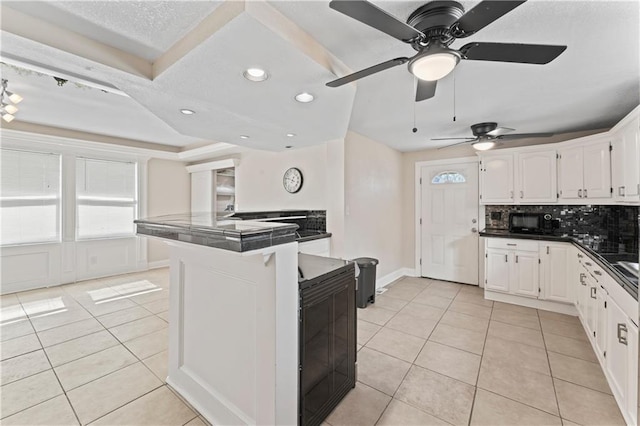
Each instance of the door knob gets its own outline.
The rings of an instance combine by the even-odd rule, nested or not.
[[[475,219],[476,218],[472,219],[472,223],[474,224],[478,221]]]
[[[472,229],[471,227],[471,232],[474,233],[478,232],[477,231],[477,228],[473,227]]]

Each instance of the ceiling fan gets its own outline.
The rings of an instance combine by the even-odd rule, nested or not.
[[[491,149],[496,145],[496,141],[503,140],[530,138],[539,137],[537,138],[554,136],[554,133],[534,133],[508,134],[516,129],[501,127],[497,127],[497,123],[493,122],[485,122],[471,125],[470,127],[474,138],[432,138],[431,140],[463,140],[453,144],[438,148],[441,149],[471,142],[474,149],[483,151]]]
[[[541,64],[549,63],[565,50],[567,46],[504,43],[473,42],[465,45],[458,50],[453,49],[448,46],[457,39],[470,36],[522,4],[527,0],[484,0],[466,13],[462,5],[456,1],[446,0],[431,1],[418,8],[410,15],[405,23],[366,0],[332,0],[329,5],[333,9],[411,45],[418,53],[412,57],[400,57],[384,62],[332,81],[325,85],[332,87],[337,87],[381,71],[403,64],[408,63],[408,69],[417,79],[416,102],[431,98],[435,93],[437,81],[450,73],[461,60],[473,60]]]

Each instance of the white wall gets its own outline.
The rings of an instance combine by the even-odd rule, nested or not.
[[[327,166],[327,144],[278,152],[271,152],[255,150],[241,153],[239,165],[235,169],[236,183],[236,211],[282,210],[287,209],[326,210],[327,206],[326,192]],[[304,180],[302,188],[298,193],[292,194],[285,191],[282,183],[284,172],[291,167],[297,167],[302,171]]]
[[[151,217],[169,214],[186,213],[190,212],[191,191],[190,176],[183,162],[157,159],[151,159],[147,165],[148,178],[147,185],[147,216]],[[152,266],[156,263],[169,260],[168,246],[164,242],[148,238],[148,261]]]
[[[345,177],[344,181],[345,205],[345,254],[347,258],[364,257],[373,257],[378,259],[377,276],[379,278],[395,273],[403,267],[402,249],[403,229],[402,222],[403,212],[407,207],[404,202],[403,173],[402,153],[354,132],[349,132],[345,139]]]

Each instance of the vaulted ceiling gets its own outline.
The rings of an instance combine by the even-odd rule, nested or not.
[[[522,133],[545,132],[561,133],[610,127],[640,102],[640,9],[638,1],[552,1],[530,0],[476,34],[452,45],[455,49],[471,41],[502,42],[567,45],[567,50],[546,66],[464,60],[450,75],[439,81],[435,98],[414,103],[414,78],[403,65],[338,88],[327,88],[325,83],[337,77],[399,56],[412,56],[412,47],[329,8],[328,1],[98,1],[2,2],[2,75],[9,80],[9,89],[25,96],[15,120],[180,147],[222,142],[278,151],[288,146],[301,147],[344,137],[348,128],[405,152],[444,145],[430,138],[468,136],[473,122],[493,121]],[[407,1],[373,2],[402,21],[423,2]],[[266,69],[270,77],[262,83],[244,79],[243,71],[251,66]],[[312,93],[316,100],[306,104],[296,102],[293,97],[302,91]],[[70,80],[60,88],[49,74]],[[479,2],[463,0],[462,5],[468,10]],[[184,107],[197,112],[189,117],[179,112]]]

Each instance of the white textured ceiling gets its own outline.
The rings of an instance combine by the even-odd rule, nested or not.
[[[184,146],[196,140],[220,141],[277,150],[288,144],[302,146],[342,137],[348,128],[405,152],[439,146],[429,138],[470,135],[469,124],[491,120],[520,132],[565,132],[610,127],[639,103],[640,49],[640,14],[638,1],[552,1],[530,0],[473,36],[453,43],[455,49],[471,41],[502,42],[568,45],[567,50],[548,66],[463,61],[452,74],[439,81],[435,97],[417,104],[413,102],[414,80],[403,65],[360,80],[357,84],[331,89],[323,85],[336,77],[288,39],[244,11],[173,63],[152,81],[18,35],[2,32],[2,54],[51,66],[112,84],[130,94],[132,99],[111,97],[83,99],[81,90],[66,98],[70,110],[63,114],[48,113],[53,94],[34,87],[25,99],[19,119],[104,134]],[[219,11],[220,2],[172,1],[3,2],[2,7],[9,7],[151,62],[158,58],[209,15]],[[328,8],[328,1],[275,1],[269,3],[354,71],[395,57],[413,55],[413,48]],[[377,5],[403,20],[424,2],[374,1]],[[240,72],[248,66],[264,66],[272,76],[265,82],[256,84],[243,79]],[[304,89],[317,95],[317,101],[304,106],[291,101],[294,94]],[[195,108],[199,113],[189,117],[176,114],[178,108]],[[125,110],[130,120],[103,120]],[[290,131],[298,135],[293,142],[282,135]],[[478,1],[462,1],[464,8],[471,9]],[[239,134],[250,134],[249,142],[238,139]],[[415,114],[418,133],[411,133]],[[171,130],[185,135],[184,139],[171,135]],[[30,115],[27,100],[38,114]],[[455,123],[454,116],[454,78],[455,82]],[[109,121],[127,124],[118,126]]]
[[[219,5],[221,1],[147,1],[110,0],[106,1],[14,1],[6,2],[11,8],[39,18],[63,28],[67,28],[87,37],[148,60],[154,60],[190,31]]]

